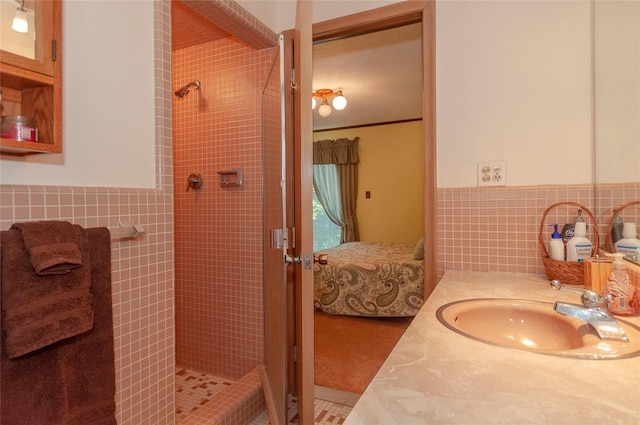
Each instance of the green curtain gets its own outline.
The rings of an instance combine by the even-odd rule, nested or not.
[[[313,182],[317,197],[331,220],[341,228],[341,243],[359,240],[358,224],[356,214],[358,182],[358,164],[359,160],[358,149],[359,136],[354,139],[343,138],[332,140],[323,140],[314,142],[313,158],[314,166]]]

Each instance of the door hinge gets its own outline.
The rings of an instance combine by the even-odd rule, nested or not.
[[[52,61],[54,61],[54,63],[57,59],[57,42],[54,38],[54,40],[52,40]]]
[[[288,242],[289,238],[288,233],[288,229],[284,229],[280,228],[281,229],[271,229],[271,248],[280,249],[288,249]]]
[[[293,345],[295,346],[292,346],[292,358],[294,362],[297,362],[297,346]]]
[[[295,248],[295,227],[291,228],[277,229],[271,229],[271,248],[280,249],[284,248],[285,249]]]

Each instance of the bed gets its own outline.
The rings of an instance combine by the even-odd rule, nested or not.
[[[315,252],[315,258],[324,261],[314,263],[314,304],[315,308],[327,313],[339,315],[377,317],[400,317],[415,316],[424,303],[424,261],[414,259],[415,245],[402,243],[358,242],[348,242],[337,247]]]

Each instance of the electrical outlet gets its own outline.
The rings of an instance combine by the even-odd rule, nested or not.
[[[506,161],[493,161],[491,162],[478,162],[478,187],[487,186],[506,186]]]

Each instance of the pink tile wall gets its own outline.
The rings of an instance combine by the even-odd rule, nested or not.
[[[598,185],[598,202],[596,210],[598,213],[598,222],[601,223],[600,228],[602,235],[603,242],[611,242],[606,237],[606,232],[614,212],[624,206],[627,206],[618,214],[626,221],[636,221],[636,225],[640,225],[640,220],[637,219],[640,217],[640,206],[636,203],[640,201],[640,183],[629,183],[625,184],[614,184]],[[634,201],[634,205],[626,205]]]
[[[174,97],[174,145],[176,264],[176,360],[179,365],[237,379],[263,362],[264,343],[263,316],[263,232],[261,92],[275,52],[271,49],[255,51],[233,37],[175,51],[173,55],[173,79],[175,89],[193,80],[201,81],[201,88],[180,99]],[[242,168],[244,183],[241,187],[220,187],[218,171]],[[205,185],[198,191],[186,191],[187,179],[191,173],[201,173]]]
[[[540,222],[547,208],[558,202],[572,201],[583,205],[593,213],[600,231],[601,245],[605,240],[605,235],[611,211],[616,207],[640,198],[640,182],[627,184],[605,185],[595,188],[589,185],[551,186],[489,188],[442,188],[437,190],[437,235],[438,277],[443,276],[446,270],[466,270],[545,274],[538,239]],[[577,208],[559,207],[549,211],[546,217],[546,224],[563,223],[574,219]],[[591,233],[590,239],[595,242],[595,236]],[[544,230],[550,235],[552,228]],[[640,288],[640,283],[634,277],[636,283]]]
[[[606,243],[612,242],[607,237],[607,233],[610,221],[615,211],[625,206],[619,214],[626,221],[635,221],[636,225],[640,225],[640,205],[636,205],[640,198],[640,183],[627,183],[625,184],[609,184],[597,186],[598,195],[596,211],[598,211],[598,223],[600,224],[601,240]],[[627,269],[632,281],[636,287],[640,289],[640,265],[632,265],[628,262]],[[634,205],[627,205],[633,201]]]
[[[112,241],[112,293],[114,321],[117,419],[118,425],[173,425],[175,421],[174,368],[173,222],[171,112],[170,107],[171,93],[170,68],[170,1],[154,2],[156,67],[155,82],[157,88],[156,107],[156,167],[156,189],[139,189],[0,185],[0,229],[5,230],[14,222],[39,220],[66,220],[87,228],[101,226],[117,229],[119,220],[140,224],[147,230],[143,238],[131,241]]]
[[[0,226],[2,230],[8,229],[13,222],[40,220],[65,220],[87,228],[100,227],[117,228],[120,220],[142,225],[146,232],[144,237],[138,240],[112,241],[112,291],[115,349],[117,418],[119,424],[174,424],[173,291],[173,277],[172,196],[170,191],[105,188],[31,186],[2,186],[0,188]]]
[[[234,1],[218,0],[182,0],[186,5],[217,26],[238,39],[242,40],[247,45],[256,50],[260,50],[274,46],[278,37],[265,25]]]

